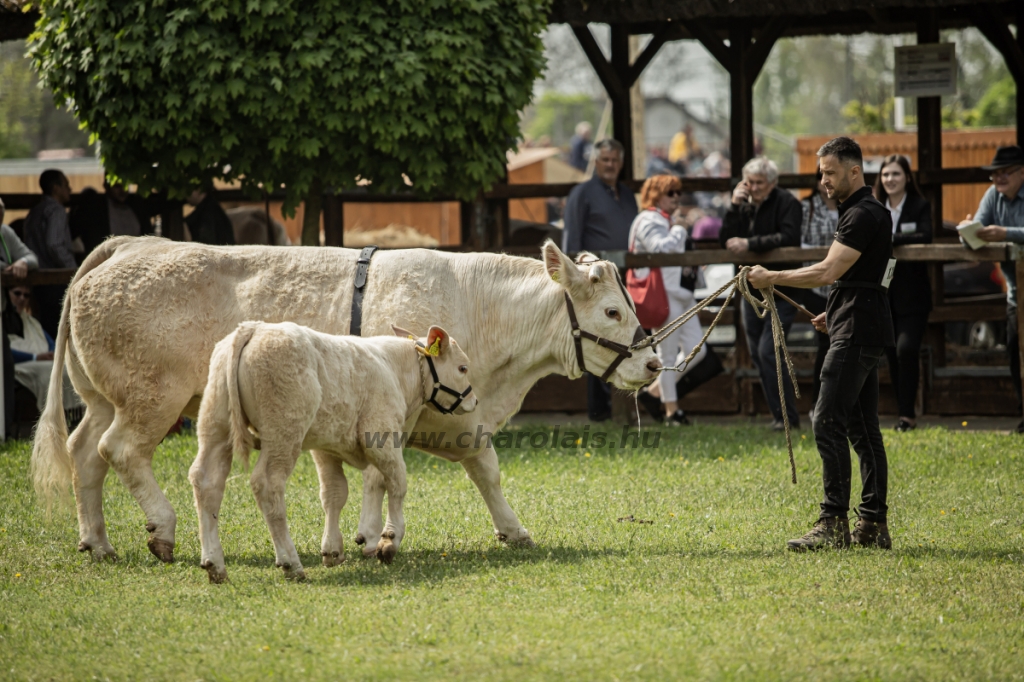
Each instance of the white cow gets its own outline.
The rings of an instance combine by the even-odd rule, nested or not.
[[[60,372],[53,372],[47,404],[37,429],[31,463],[36,488],[49,498],[73,481],[80,528],[79,551],[91,551],[94,559],[116,556],[107,536],[102,507],[102,485],[111,465],[138,501],[146,516],[150,550],[163,561],[172,561],[176,515],[153,476],[151,461],[155,448],[181,414],[196,416],[214,345],[246,320],[291,321],[326,333],[348,334],[357,250],[301,247],[220,247],[150,238],[111,238],[94,250],[81,266],[66,294],[55,351],[55,368],[67,364],[73,384],[87,406],[84,419],[68,439],[59,390]],[[550,241],[542,247],[543,261],[490,253],[456,254],[417,249],[386,251],[373,256],[363,299],[363,336],[389,334],[392,322],[408,329],[425,329],[436,321],[457,338],[474,365],[475,388],[483,398],[474,414],[447,418],[425,410],[415,417],[415,432],[496,433],[519,408],[528,390],[541,378],[554,372],[576,378],[586,370],[599,375],[624,356],[618,351],[634,342],[639,324],[613,264],[603,261],[575,264]],[[413,441],[410,445],[462,465],[487,503],[497,536],[508,543],[531,546],[532,540],[502,495],[497,455],[488,438],[469,438],[439,445]],[[367,467],[358,537],[372,554],[381,536],[384,485],[378,471]],[[645,346],[616,365],[607,380],[620,388],[635,390],[652,381],[659,366],[654,351]],[[316,456],[322,486],[343,496],[347,486],[341,466],[328,466]],[[581,335],[574,337],[568,307],[574,308]]]
[[[402,505],[406,491],[406,472],[399,435],[405,422],[426,404],[445,414],[466,414],[478,404],[469,382],[467,356],[441,327],[430,327],[426,338],[418,342],[411,333],[396,327],[393,331],[403,338],[332,336],[290,323],[246,322],[216,345],[210,363],[209,378],[199,411],[199,453],[188,474],[194,490],[202,547],[201,565],[214,583],[222,583],[227,577],[218,531],[218,517],[234,450],[247,460],[253,445],[250,427],[260,438],[261,454],[249,480],[274,542],[277,564],[289,579],[305,580],[304,571],[287,527],[284,499],[286,482],[303,448],[315,451],[319,468],[340,467],[341,461],[364,471],[370,464],[382,475],[388,499],[388,515],[375,555],[390,564],[404,538],[405,526]],[[320,493],[326,521],[321,550],[324,564],[331,567],[344,560],[343,543],[337,522],[346,497],[323,485]]]

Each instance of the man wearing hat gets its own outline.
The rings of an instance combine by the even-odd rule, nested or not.
[[[1024,150],[1019,146],[1008,146],[998,148],[992,163],[982,168],[991,172],[990,178],[993,183],[982,198],[974,218],[984,226],[977,233],[978,237],[987,242],[1009,242],[1024,244]],[[1012,379],[1018,400],[1017,411],[1018,415],[1024,414],[1024,405],[1022,401],[1019,344],[1017,325],[1016,279],[1015,262],[1009,261],[1000,264],[1007,283],[1007,345]],[[1017,433],[1024,433],[1024,419],[1016,427]]]

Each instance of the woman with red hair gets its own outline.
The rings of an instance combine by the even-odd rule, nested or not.
[[[677,177],[670,175],[657,175],[647,179],[641,190],[641,210],[631,226],[629,242],[631,253],[683,253],[686,249],[687,233],[684,227],[671,225],[671,216],[678,206],[682,185]],[[660,268],[669,304],[668,322],[673,320],[695,305],[694,291],[699,270],[697,268],[675,266]],[[696,316],[667,337],[655,350],[664,367],[675,366],[686,357],[702,338],[701,326]],[[651,393],[659,396],[665,412],[665,424],[670,425],[684,425],[689,423],[683,411],[678,407],[676,383],[680,376],[701,362],[706,354],[707,348],[703,347],[682,372],[662,372]],[[634,274],[640,278],[647,277],[648,268],[634,270]]]

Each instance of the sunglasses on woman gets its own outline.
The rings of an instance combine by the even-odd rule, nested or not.
[[[682,193],[678,190],[671,190],[666,193],[667,197],[674,198],[679,197]]]

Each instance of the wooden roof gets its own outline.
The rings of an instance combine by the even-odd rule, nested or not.
[[[960,28],[972,25],[968,9],[979,4],[976,0],[669,0],[554,0],[549,21],[555,23],[585,24],[592,23],[627,24],[631,33],[654,33],[667,22],[677,21],[681,24],[674,30],[673,38],[691,38],[684,23],[697,20],[716,30],[725,30],[737,20],[748,20],[756,26],[769,18],[786,17],[790,19],[784,36],[831,34],[852,34],[866,32],[886,34],[915,32],[922,10],[934,8],[940,28]],[[1016,23],[1016,1],[986,3],[1008,23]]]

